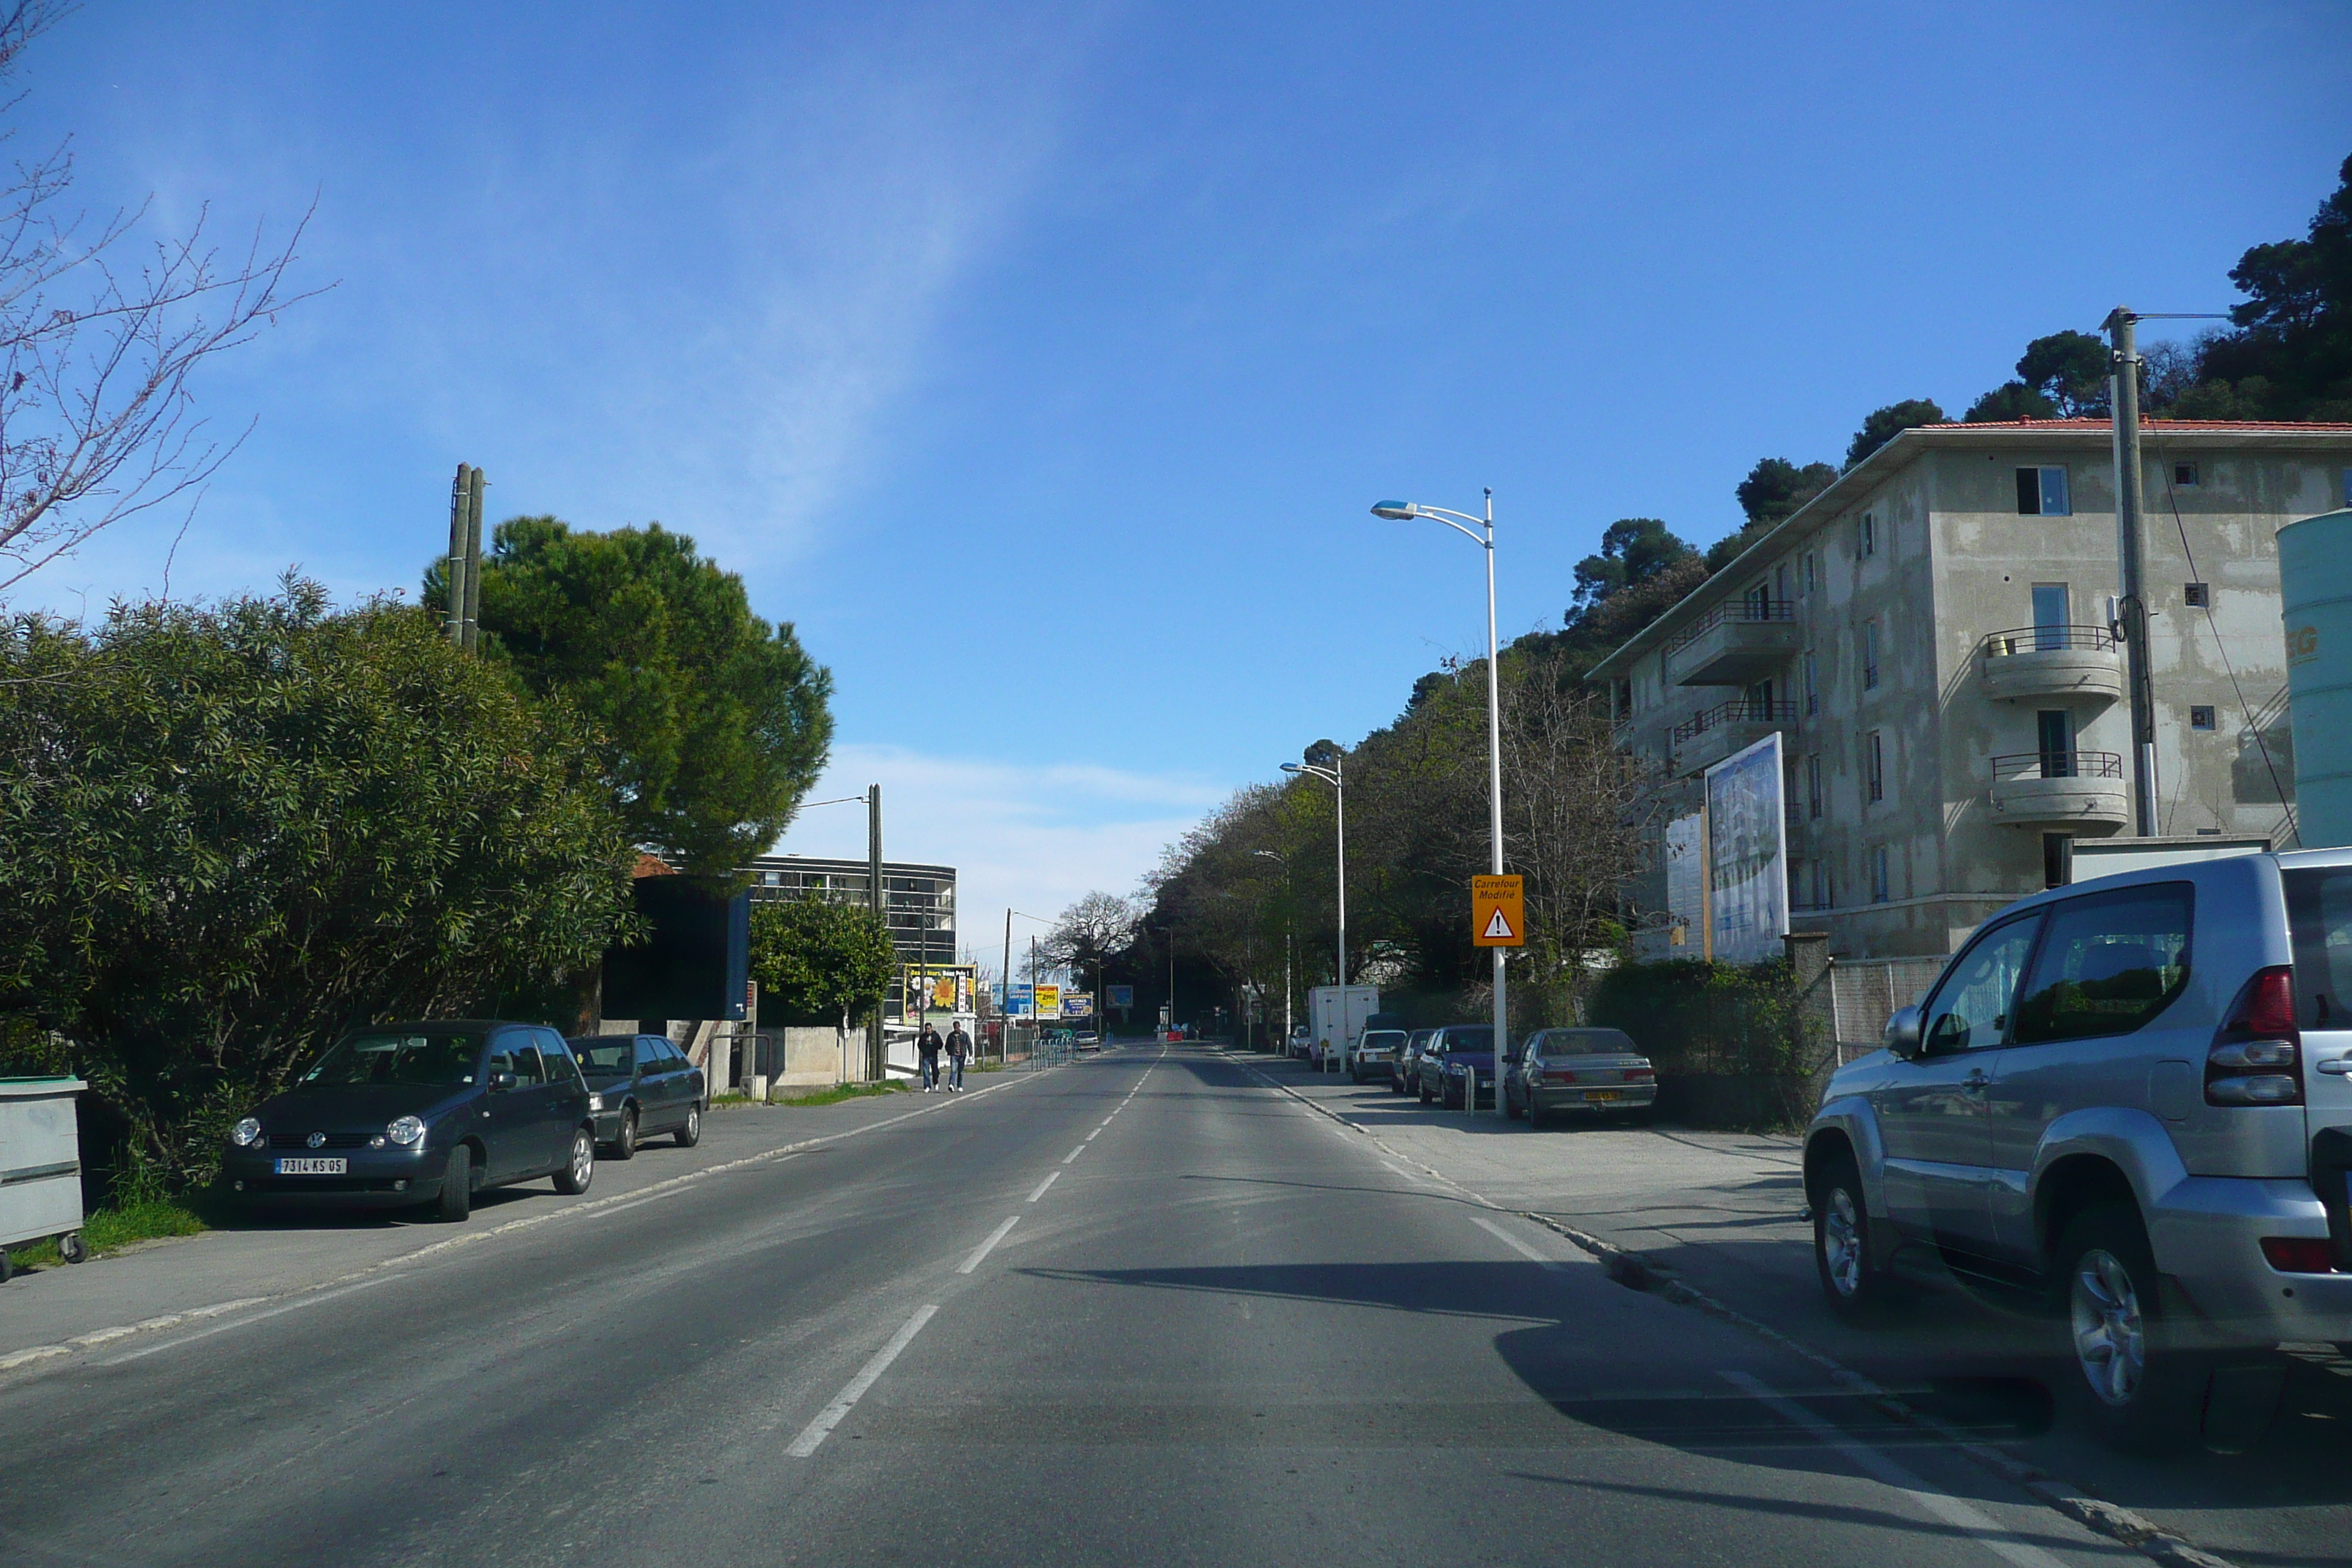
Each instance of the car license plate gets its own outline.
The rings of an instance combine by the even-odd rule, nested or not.
[[[274,1163],[275,1173],[281,1175],[339,1175],[347,1173],[347,1159],[340,1157],[289,1157],[277,1159]]]
[[[1622,1098],[1621,1091],[1613,1089],[1590,1089],[1585,1091],[1585,1098],[1588,1102],[1602,1102],[1614,1101]]]

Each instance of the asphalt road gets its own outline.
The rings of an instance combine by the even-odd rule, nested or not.
[[[1560,1237],[1420,1177],[1213,1050],[1124,1049],[845,1141],[377,1271],[354,1283],[24,1366],[0,1383],[0,1548],[16,1564],[1118,1563],[1413,1563],[2068,1564],[2141,1562],[1824,1382],[1819,1370],[1753,1335],[1619,1285]]]

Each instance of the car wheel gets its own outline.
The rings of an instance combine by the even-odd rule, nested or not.
[[[1857,1166],[1849,1153],[1836,1156],[1819,1179],[1813,1191],[1814,1244],[1818,1277],[1831,1310],[1849,1321],[1862,1321],[1877,1315],[1888,1304],[1893,1280],[1873,1257],[1873,1235]]]
[[[1507,1120],[1518,1120],[1521,1115],[1521,1110],[1515,1100],[1505,1090],[1503,1098],[1503,1108]]]
[[[1530,1094],[1526,1108],[1526,1117],[1531,1131],[1541,1131],[1545,1125],[1544,1114],[1539,1102]]]
[[[2196,1437],[2210,1368],[2203,1359],[2172,1347],[2158,1289],[2158,1276],[2143,1223],[2132,1205],[2112,1203],[2093,1205],[2073,1218],[2062,1234],[2053,1278],[2074,1373],[2060,1377],[2080,1418],[2103,1442],[2117,1448],[2144,1454],[2179,1449]]]
[[[1416,1084],[1416,1090],[1420,1103],[1424,1106],[1428,1105],[1431,1101],[1431,1095],[1425,1080]]]
[[[587,1191],[593,1180],[595,1160],[595,1148],[592,1131],[586,1127],[575,1129],[566,1165],[553,1174],[556,1192],[568,1195],[577,1195]]]
[[[58,1238],[58,1244],[61,1258],[68,1265],[78,1265],[88,1260],[90,1255],[89,1246],[79,1232],[70,1232]]]
[[[471,1146],[460,1143],[451,1150],[446,1163],[439,1196],[434,1206],[436,1216],[444,1222],[461,1222],[469,1217],[473,1164]]]
[[[688,1108],[686,1119],[677,1130],[675,1136],[677,1146],[683,1148],[693,1148],[699,1142],[702,1115],[701,1107],[698,1102]]]
[[[632,1106],[625,1110],[619,1131],[611,1146],[609,1157],[614,1161],[625,1162],[633,1158],[637,1147],[638,1131],[638,1111]]]

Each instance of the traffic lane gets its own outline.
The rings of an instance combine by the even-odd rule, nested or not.
[[[960,1562],[1322,1562],[1352,1549],[1383,1561],[1813,1562],[1997,1562],[1979,1537],[1870,1478],[1725,1374],[1752,1377],[1762,1389],[1812,1393],[1800,1366],[1752,1340],[1612,1285],[1591,1261],[1524,1223],[1394,1176],[1328,1124],[1254,1088],[1232,1065],[1189,1057],[1142,1113],[1050,1191],[1048,1216],[1022,1226],[996,1254],[993,1282],[950,1309],[992,1325],[986,1354],[932,1329],[877,1383],[808,1462],[825,1485],[728,1491],[726,1536],[785,1542],[782,1562],[910,1556]],[[2116,1562],[2120,1552],[2020,1499],[1982,1496],[1966,1505],[2006,1541],[2065,1563]],[[1982,1473],[1928,1456],[1955,1490],[1987,1493]],[[680,1534],[648,1540],[649,1556],[684,1544]]]
[[[514,1561],[518,1538],[556,1560],[608,1499],[658,1510],[720,1458],[724,1435],[774,1422],[780,1404],[811,1397],[871,1330],[877,1304],[952,1268],[968,1245],[957,1204],[940,1202],[937,1169],[960,1168],[976,1187],[1006,1186],[1090,1123],[1122,1075],[1115,1068],[1042,1094],[993,1097],[770,1166],[731,1173],[707,1194],[617,1209],[595,1226],[549,1228],[509,1246],[454,1255],[441,1266],[389,1273],[290,1312],[93,1358],[13,1390],[9,1436],[0,1439],[0,1481],[12,1551],[134,1562],[364,1562],[419,1553],[482,1562]]]
[[[2032,1300],[1961,1280],[1917,1248],[1906,1255],[1906,1296],[1897,1311],[1873,1325],[1847,1325],[1827,1312],[1813,1269],[1811,1226],[1796,1213],[1803,1194],[1765,1139],[1727,1152],[1713,1139],[1672,1129],[1622,1130],[1568,1124],[1531,1134],[1523,1123],[1433,1112],[1370,1091],[1341,1092],[1277,1071],[1290,1088],[1496,1201],[1545,1214],[1666,1266],[1686,1283],[1865,1374],[1927,1414],[1999,1438],[2020,1458],[2215,1551],[2251,1562],[2339,1562],[2352,1490],[2352,1363],[2332,1346],[2299,1347],[2269,1433],[2242,1454],[2195,1451],[2159,1459],[2115,1452],[2055,1419],[2057,1398],[2074,1376],[2058,1322]],[[1715,1180],[1678,1184],[1672,1173],[1684,1158]]]
[[[574,1197],[555,1194],[546,1179],[483,1192],[467,1221],[449,1225],[412,1212],[261,1209],[230,1214],[211,1232],[70,1267],[21,1275],[0,1287],[0,1356],[106,1328],[205,1309],[226,1301],[278,1297],[467,1237],[575,1209],[607,1207],[609,1200],[814,1139],[855,1132],[906,1116],[944,1110],[945,1103],[891,1096],[857,1100],[825,1108],[720,1108],[705,1119],[703,1141],[693,1150],[680,1149],[665,1136],[628,1162],[600,1161],[589,1194]],[[1002,1083],[1026,1093],[1051,1075],[988,1075],[974,1089]]]

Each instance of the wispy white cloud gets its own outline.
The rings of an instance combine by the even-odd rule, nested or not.
[[[960,939],[986,959],[1000,950],[1005,908],[1049,919],[1090,889],[1130,893],[1169,845],[1229,793],[1227,788],[1193,776],[1148,774],[1087,764],[1018,765],[890,746],[841,745],[810,799],[852,795],[875,782],[883,788],[885,858],[956,866],[960,875]],[[858,858],[866,854],[866,814],[847,804],[805,811],[778,846],[782,852]],[[1016,941],[1034,926],[1016,927]]]

